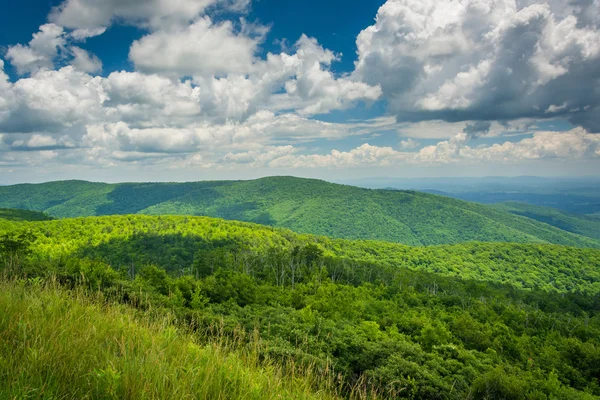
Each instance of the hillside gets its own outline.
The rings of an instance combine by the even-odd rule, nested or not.
[[[91,390],[91,397],[124,398],[121,394],[152,390],[178,390],[176,397],[195,389],[201,375],[206,381],[207,398],[236,398],[242,389],[244,398],[311,398],[322,383],[348,399],[394,398],[455,400],[468,398],[527,399],[597,399],[600,393],[597,365],[600,358],[600,251],[543,244],[482,243],[421,247],[374,241],[331,239],[252,224],[204,217],[127,215],[34,222],[0,221],[0,278],[10,283],[0,285],[0,355],[0,397],[18,397],[26,391],[43,390],[62,398],[81,398]],[[172,316],[157,325],[138,327],[133,316],[151,317]],[[57,296],[39,290],[60,285],[70,290],[67,296]],[[177,326],[212,346],[197,346],[195,340],[178,331]],[[311,383],[297,369],[324,377]],[[88,307],[84,293],[98,300],[103,305]],[[124,311],[119,303],[144,312]],[[223,355],[211,351],[224,347],[229,351]],[[245,354],[258,363],[246,363]],[[291,374],[293,385],[284,383]],[[78,387],[85,393],[72,393]]]
[[[600,247],[600,241],[562,230],[544,223],[479,204],[413,191],[371,190],[313,180],[288,177],[273,177],[250,181],[225,181],[182,183],[154,183],[108,184],[77,181],[53,182],[47,184],[0,187],[0,206],[43,211],[55,217],[66,217],[119,214],[186,215],[203,215],[288,228],[298,232],[342,238],[383,240],[413,245],[451,244],[472,241],[537,243],[551,243],[583,247]]]
[[[549,207],[532,205],[521,202],[505,202],[494,205],[495,208],[515,214],[523,216],[554,226],[565,231],[574,233],[596,239],[600,239],[600,221],[597,217],[578,214],[573,214]]]
[[[49,220],[53,219],[53,218],[41,212],[32,211],[20,209],[6,209],[0,208],[0,219],[15,221],[42,221]]]
[[[194,262],[217,249],[223,249],[233,254],[242,253],[255,254],[263,260],[268,259],[270,252],[313,244],[318,246],[332,264],[322,265],[338,279],[363,279],[366,273],[373,274],[373,269],[364,267],[376,265],[383,275],[372,274],[372,281],[400,268],[434,273],[438,275],[485,282],[509,284],[520,289],[538,288],[564,292],[600,293],[600,250],[575,248],[544,244],[474,243],[420,247],[415,247],[387,242],[337,239],[319,236],[297,234],[285,229],[275,229],[255,224],[203,217],[167,216],[139,216],[127,215],[54,220],[42,222],[0,222],[0,232],[21,232],[25,229],[33,233],[37,239],[32,249],[35,260],[44,263],[49,259],[61,264],[65,258],[76,256],[103,262],[118,270],[127,269],[131,266],[156,265],[178,275],[193,272]],[[248,255],[248,263],[258,262]]]
[[[167,316],[154,320],[147,316],[141,316],[128,307],[102,304],[91,300],[85,296],[50,287],[44,288],[37,286],[25,288],[16,284],[2,282],[0,286],[0,361],[0,399],[32,398],[32,393],[40,393],[35,398],[80,399],[86,398],[107,399],[306,399],[326,399],[335,397],[311,389],[311,382],[307,378],[286,376],[276,366],[260,367],[250,355],[238,354],[215,343],[199,343],[196,338],[175,326]]]

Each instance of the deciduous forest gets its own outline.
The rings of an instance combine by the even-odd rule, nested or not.
[[[121,337],[135,334],[143,323],[143,335],[156,335],[156,341],[200,342],[201,352],[229,350],[239,361],[214,361],[216,370],[229,362],[238,362],[241,376],[256,374],[256,398],[269,397],[279,390],[283,397],[296,398],[303,396],[355,398],[471,399],[591,399],[600,396],[600,250],[541,244],[477,243],[422,247],[363,240],[354,241],[293,233],[288,230],[204,217],[142,216],[129,215],[38,221],[0,221],[0,246],[3,281],[14,283],[0,301],[36,297],[35,304],[48,301],[49,307],[73,307],[73,296],[93,296],[111,309],[108,315],[94,307],[94,318],[130,318],[136,325],[120,332]],[[24,348],[10,355],[6,346],[2,352],[2,393],[12,396],[22,395],[40,379],[48,383],[49,395],[57,397],[70,393],[59,368],[40,377],[27,370],[42,362]],[[112,361],[81,385],[81,391],[95,386],[120,398],[127,397],[128,383],[124,376],[135,366]],[[22,332],[6,323],[34,323],[12,313],[3,317],[2,341],[15,340]],[[277,377],[278,386],[269,392],[260,379],[269,370]],[[173,335],[155,327],[167,318]],[[43,310],[34,316],[48,318]],[[173,352],[181,352],[181,343]]]

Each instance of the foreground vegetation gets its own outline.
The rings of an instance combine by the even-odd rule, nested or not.
[[[476,243],[450,246],[410,247],[391,243],[329,239],[249,224],[198,217],[121,216],[36,222],[0,222],[1,274],[34,282],[55,279],[62,287],[87,290],[107,303],[125,304],[147,314],[168,315],[196,339],[186,336],[175,341],[203,342],[215,337],[239,354],[253,354],[258,372],[280,368],[283,382],[295,369],[315,371],[325,380],[302,378],[299,388],[280,386],[285,398],[320,390],[346,397],[374,396],[423,399],[591,399],[600,397],[600,251],[548,245],[486,244]],[[3,361],[0,368],[10,371],[7,363]],[[115,317],[109,314],[102,327]],[[123,373],[121,363],[114,373]]]
[[[259,365],[255,354],[237,352],[214,340],[204,343],[175,325],[169,315],[153,316],[136,313],[128,307],[106,302],[100,296],[95,298],[80,291],[68,291],[39,280],[0,282],[0,399],[42,398],[47,399],[82,399],[86,398],[109,399],[316,399],[335,398],[324,391],[317,392],[312,388],[310,371],[303,370],[300,380],[284,374],[277,366],[264,361]]]
[[[454,244],[469,241],[496,242],[549,243],[581,247],[600,247],[600,240],[560,229],[551,225],[488,206],[415,191],[371,190],[314,180],[289,177],[273,177],[249,181],[215,181],[183,183],[137,183],[109,184],[78,181],[53,182],[36,185],[20,185],[0,187],[0,207],[20,208],[46,212],[55,218],[123,214],[179,215],[202,215],[257,223],[291,229],[296,232],[324,235],[337,238],[382,240],[414,245]]]

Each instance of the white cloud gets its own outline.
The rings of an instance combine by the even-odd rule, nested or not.
[[[33,34],[33,38],[28,45],[21,45],[9,46],[5,56],[16,68],[19,74],[34,73],[41,69],[52,69],[54,65],[54,59],[59,55],[59,50],[63,49],[66,42],[64,34],[63,28],[54,24],[46,24],[41,26],[38,33]]]
[[[545,111],[546,114],[552,113],[556,113],[560,111],[564,110],[567,108],[567,104],[565,103],[561,104],[563,105],[559,105],[551,104]]]
[[[7,117],[9,113],[13,103],[12,85],[9,81],[9,77],[4,71],[4,61],[0,58],[0,123]]]
[[[267,147],[258,151],[252,151],[240,153],[228,153],[223,157],[222,162],[226,164],[230,163],[237,164],[248,164],[253,167],[260,167],[269,164],[274,160],[290,155],[296,151],[293,146],[289,145],[284,146],[275,146]]]
[[[545,159],[597,159],[600,150],[596,136],[592,135],[600,108],[597,66],[600,60],[599,22],[592,18],[596,9],[589,4],[569,5],[556,1],[546,4],[506,0],[422,0],[390,0],[379,10],[376,22],[357,37],[358,57],[354,73],[342,76],[331,71],[340,56],[306,35],[280,53],[262,54],[260,47],[268,32],[268,27],[244,20],[215,22],[206,15],[210,7],[239,11],[249,6],[249,0],[66,0],[27,45],[10,46],[5,58],[28,77],[11,82],[0,64],[0,164],[36,166],[41,162],[96,166],[142,163],[175,168],[238,168],[391,167],[404,165],[506,163]],[[130,24],[146,30],[143,37],[131,44],[129,56],[136,71],[109,71],[108,77],[96,76],[102,69],[102,61],[85,49],[85,39],[100,35],[113,23]],[[361,102],[368,103],[384,98],[394,114],[367,120],[334,123],[315,120],[311,116],[350,108]],[[589,128],[562,132],[538,132],[517,142],[507,142],[500,136],[534,131],[533,122],[549,118],[565,118]],[[364,144],[348,151],[330,150],[348,136],[371,137],[394,134],[397,148]],[[325,139],[337,140],[322,154],[309,154],[305,147],[327,148]],[[475,137],[495,138],[496,145],[474,146]],[[439,139],[437,144],[420,148],[424,139]]]
[[[178,77],[197,75],[203,76],[224,75],[231,73],[237,73],[244,74],[250,72],[258,42],[258,38],[251,38],[235,31],[233,25],[229,20],[215,25],[209,17],[204,17],[183,28],[177,28],[170,30],[162,30],[151,33],[132,44],[129,56],[139,70],[152,73],[157,72],[174,75]]]
[[[349,151],[332,150],[329,154],[299,154],[299,149],[286,147],[279,156],[272,150],[268,151],[269,156],[262,157],[256,152],[229,153],[223,160],[249,164],[255,167],[264,166],[275,168],[316,168],[393,167],[416,165],[437,165],[461,163],[467,165],[486,163],[513,163],[528,160],[553,159],[597,159],[600,155],[600,136],[589,133],[580,127],[567,132],[536,132],[532,137],[516,142],[506,142],[489,146],[473,148],[468,145],[469,137],[464,133],[456,134],[453,138],[423,148],[417,152],[398,151],[390,147],[373,146],[366,143]]]
[[[19,44],[9,47],[6,53],[6,57],[17,70],[20,75],[30,74],[33,75],[42,70],[53,70],[57,61],[62,61],[72,58],[69,62],[80,71],[84,72],[93,73],[100,72],[102,68],[102,64],[98,57],[77,46],[68,46],[69,40],[81,41],[88,37],[92,36],[100,33],[86,30],[86,32],[80,31],[75,31],[67,35],[62,27],[51,23],[40,26],[40,32],[33,34],[33,39],[26,45]]]
[[[414,149],[420,146],[420,142],[410,138],[405,140],[400,141],[400,148],[404,150],[407,150]]]
[[[77,70],[88,73],[96,73],[102,71],[102,62],[94,55],[92,55],[85,50],[78,47],[74,46],[69,49],[74,55],[74,59],[70,62]]]
[[[218,0],[105,0],[101,1],[93,0],[66,0],[52,11],[49,18],[53,23],[72,29],[96,29],[109,26],[116,21],[122,21],[133,24],[155,28],[184,23],[191,20],[199,15],[208,7],[218,2]],[[234,6],[240,3],[234,2]]]
[[[592,131],[600,131],[600,119],[598,115],[600,83],[597,79],[597,66],[600,61],[600,24],[591,22],[589,15],[598,15],[599,2],[580,2],[576,8],[570,2],[534,3],[518,4],[513,0],[469,0],[458,2],[451,0],[389,0],[379,9],[375,24],[362,31],[357,39],[358,53],[355,76],[373,85],[380,84],[393,112],[402,120],[444,119],[451,122],[475,119],[506,120],[521,118],[546,118],[558,115],[585,126]]]
[[[566,132],[541,131],[535,132],[531,138],[526,138],[516,142],[508,142],[494,144],[490,146],[473,148],[468,145],[468,137],[465,133],[458,134],[450,140],[440,142],[436,145],[425,147],[418,153],[417,160],[421,162],[443,163],[456,162],[517,162],[525,160],[530,160],[554,158],[569,159],[579,159],[592,158],[600,156],[600,136],[589,133],[582,128],[575,128]]]
[[[27,146],[30,147],[34,148],[45,147],[49,147],[56,146],[58,143],[56,139],[52,137],[37,134],[32,136],[30,140],[27,142]]]
[[[0,119],[0,131],[9,132],[42,132],[63,131],[81,124],[104,118],[105,114],[101,104],[107,99],[101,86],[102,78],[98,77],[92,77],[84,73],[77,71],[72,66],[66,66],[57,71],[43,70],[28,78],[19,80],[11,85],[11,91],[12,101],[9,105],[7,114],[4,119]]]
[[[282,53],[280,62],[286,67],[291,68],[292,79],[285,83],[285,94],[278,96],[274,96],[274,101],[283,104],[293,104],[298,108],[300,113],[307,115],[325,113],[333,109],[343,109],[357,101],[374,101],[381,97],[381,90],[379,86],[371,86],[347,77],[336,79],[332,73],[323,67],[329,67],[333,61],[337,61],[337,55],[319,45],[316,39],[303,35],[296,44],[296,54],[288,56]]]
[[[76,29],[72,31],[69,35],[73,40],[78,41],[84,41],[89,38],[94,37],[101,35],[106,31],[107,27],[99,27],[97,28],[86,28]]]
[[[277,158],[269,162],[268,166],[276,168],[309,168],[352,167],[361,166],[365,167],[372,166],[391,166],[399,163],[408,158],[407,153],[398,152],[389,147],[384,147],[372,146],[367,143],[347,152],[343,152],[336,150],[332,150],[329,154],[321,155],[317,154],[303,155],[288,155]]]

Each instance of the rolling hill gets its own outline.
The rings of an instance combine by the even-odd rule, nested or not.
[[[0,321],[0,377],[0,399],[29,398],[32,392],[41,392],[43,398],[80,399],[84,398],[111,399],[333,399],[338,397],[311,388],[311,381],[303,376],[287,376],[275,365],[264,363],[260,365],[250,355],[237,353],[219,344],[202,343],[166,318],[154,320],[135,313],[133,309],[113,304],[109,306],[96,303],[80,293],[75,297],[71,292],[50,287],[26,288],[1,281],[0,286],[0,306],[4,313]],[[27,326],[27,329],[14,329],[15,326]]]
[[[0,208],[0,219],[15,221],[41,221],[52,220],[53,218],[41,212],[25,210],[21,209],[6,209]]]
[[[118,270],[131,265],[155,265],[175,274],[189,272],[195,261],[206,256],[205,252],[219,247],[233,253],[268,254],[271,249],[289,249],[313,244],[324,250],[324,256],[337,260],[346,260],[344,265],[325,265],[329,273],[353,280],[367,273],[377,276],[373,271],[380,267],[384,270],[407,270],[424,271],[442,276],[493,283],[509,284],[522,289],[541,288],[545,290],[596,294],[600,293],[600,253],[598,249],[577,248],[544,244],[489,243],[471,243],[431,246],[413,246],[379,241],[336,239],[320,236],[298,234],[286,229],[277,229],[249,223],[204,217],[127,215],[79,218],[31,222],[0,221],[0,240],[4,233],[17,233],[25,229],[34,233],[37,240],[32,248],[34,257],[41,265],[51,259],[61,264],[63,260],[74,256],[103,262]],[[224,260],[224,266],[234,262]]]
[[[568,213],[554,208],[534,205],[521,202],[505,202],[494,205],[497,209],[510,212],[516,215],[524,216],[556,227],[565,231],[574,233],[596,239],[600,239],[600,219],[596,217],[592,216]]]
[[[33,392],[61,398],[143,398],[143,392],[156,394],[148,398],[326,398],[328,392],[346,399],[558,399],[589,400],[599,398],[598,363],[600,359],[600,250],[541,244],[481,243],[413,247],[389,242],[338,239],[297,234],[289,230],[207,217],[126,215],[29,222],[0,220],[0,371],[0,398],[18,398]]]
[[[0,207],[27,209],[44,212],[54,217],[69,217],[123,214],[176,215],[202,215],[288,228],[297,232],[351,239],[369,239],[390,241],[413,245],[429,245],[458,243],[470,241],[540,243],[550,243],[582,247],[600,247],[599,240],[563,230],[551,225],[488,206],[414,191],[372,190],[315,180],[287,177],[272,177],[249,181],[214,181],[183,183],[132,183],[114,184],[68,181],[0,187]]]

